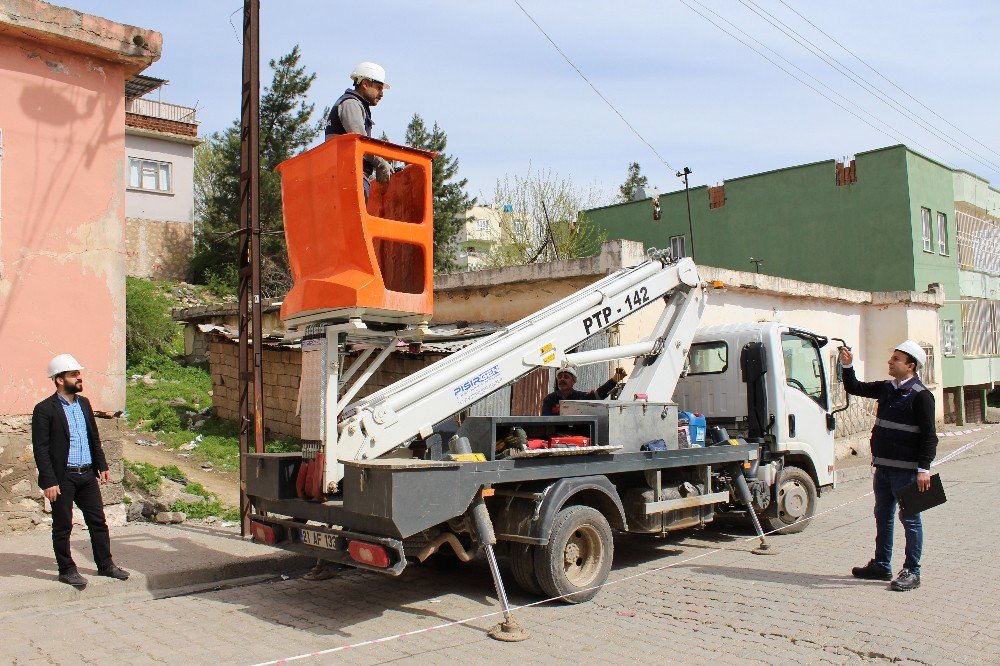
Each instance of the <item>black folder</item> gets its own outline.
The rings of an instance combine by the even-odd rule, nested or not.
[[[899,503],[901,510],[913,515],[947,502],[947,500],[939,474],[932,474],[931,479],[931,487],[926,491],[918,491],[916,482],[897,489],[893,491]]]

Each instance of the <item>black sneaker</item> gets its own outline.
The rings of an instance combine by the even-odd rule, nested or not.
[[[878,580],[887,581],[892,580],[892,575],[891,570],[885,568],[877,564],[874,560],[870,560],[869,563],[862,567],[854,567],[852,570],[852,575],[857,578],[868,580]]]
[[[130,573],[112,564],[110,567],[98,570],[98,575],[113,578],[123,581],[128,580]]]
[[[61,582],[75,587],[79,589],[82,589],[86,587],[88,582],[77,570],[73,570],[59,574],[58,579]]]
[[[920,576],[911,572],[910,570],[903,568],[900,572],[896,579],[891,582],[890,589],[894,591],[907,591],[915,589],[920,586]]]

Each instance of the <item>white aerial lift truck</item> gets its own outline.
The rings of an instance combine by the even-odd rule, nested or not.
[[[324,338],[325,396],[324,437],[320,449],[297,454],[248,454],[246,492],[255,508],[250,527],[257,540],[347,565],[397,575],[409,564],[433,557],[469,561],[478,549],[485,549],[505,618],[495,637],[516,637],[495,556],[509,557],[514,579],[525,591],[577,603],[591,599],[610,573],[614,548],[612,530],[657,534],[710,522],[717,511],[742,511],[754,522],[764,550],[768,548],[757,517],[758,512],[770,528],[802,529],[815,509],[817,488],[832,484],[834,416],[829,411],[827,381],[819,353],[825,338],[773,324],[751,324],[699,332],[697,326],[706,306],[707,290],[692,261],[652,250],[644,263],[621,270],[369,396],[354,400],[361,386],[398,345],[432,340],[426,325],[372,326],[361,317],[313,326]],[[451,417],[536,368],[575,366],[636,358],[634,370],[612,400],[563,402],[560,416],[467,417],[457,428]],[[577,345],[641,309],[662,301],[665,309],[651,333],[640,343],[571,354]],[[680,447],[674,391],[686,409],[707,413],[711,427],[705,446]],[[533,449],[527,443],[565,435],[584,446]],[[307,465],[319,491],[310,500],[301,498],[302,467]],[[349,368],[341,368],[345,346],[360,343],[369,347]],[[691,346],[711,360],[685,371]],[[708,407],[722,391],[731,398],[715,416]],[[728,357],[718,364],[721,341]]]

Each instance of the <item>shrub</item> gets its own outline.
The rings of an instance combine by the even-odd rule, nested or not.
[[[128,277],[126,281],[126,358],[128,366],[134,365],[147,356],[166,353],[179,333],[179,327],[170,317],[170,303],[154,283],[139,279]]]
[[[159,488],[161,484],[161,475],[157,468],[147,463],[137,463],[126,460],[124,461],[125,467],[139,478],[138,484],[139,488],[149,493]]]
[[[233,296],[237,295],[238,289],[238,273],[237,268],[234,264],[228,263],[216,267],[206,269],[204,274],[205,284],[212,293],[218,297]]]

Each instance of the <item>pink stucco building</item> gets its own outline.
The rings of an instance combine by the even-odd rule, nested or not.
[[[34,483],[33,470],[23,471],[30,462],[30,436],[25,449],[25,424],[35,403],[54,390],[45,372],[48,360],[57,353],[72,352],[85,367],[86,392],[95,409],[112,414],[125,408],[125,252],[124,248],[125,136],[124,81],[159,58],[162,42],[161,34],[33,0],[0,0],[0,293],[0,528],[31,508],[23,500],[24,480]]]

